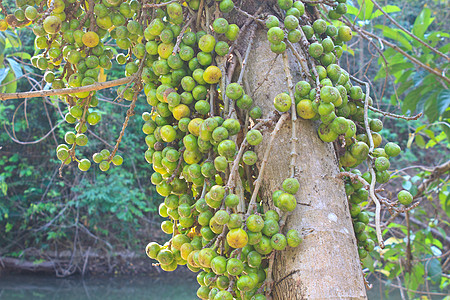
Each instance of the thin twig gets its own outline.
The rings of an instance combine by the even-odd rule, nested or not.
[[[403,31],[421,44],[430,50],[434,52],[448,61],[450,60],[449,57],[438,50],[436,48],[432,47],[421,39],[416,36],[393,19],[389,14],[385,12],[379,4],[375,0],[371,0],[375,7],[376,7],[395,25]]]
[[[173,50],[172,55],[174,55],[180,50],[179,47],[182,40],[182,38],[187,29],[191,24],[194,20],[196,18],[192,17],[191,17],[183,27],[179,35],[178,35],[176,43]]]
[[[375,187],[376,179],[376,175],[372,165],[370,157],[368,160],[369,170],[371,174],[372,178],[371,179],[369,191],[370,197],[374,202],[376,206],[375,220],[376,228],[376,233],[378,241],[380,248],[384,249],[384,244],[381,230],[380,221],[381,205],[374,191]],[[368,137],[369,143],[369,153],[372,153],[374,149],[374,144],[372,135],[368,119],[369,96],[370,92],[370,86],[366,81],[365,83],[366,91],[365,95],[364,112],[364,121],[366,133]]]
[[[247,215],[252,213],[256,207],[256,199],[263,180],[263,176],[264,172],[271,150],[273,143],[278,132],[281,128],[284,123],[288,118],[290,114],[284,113],[286,114],[282,114],[275,127],[271,134],[267,147],[265,151],[262,163],[259,172],[258,177],[255,182],[255,186],[250,202],[248,206]]]
[[[58,95],[63,95],[75,93],[95,91],[104,89],[128,83],[134,80],[136,76],[131,76],[123,78],[109,81],[108,81],[80,87],[72,88],[66,88],[50,90],[45,90],[28,92],[8,93],[0,93],[0,101],[4,101],[10,99],[30,98],[35,97],[42,97]]]
[[[288,57],[286,52],[283,52],[283,57],[284,69],[287,81],[287,84],[291,101],[291,129],[292,133],[291,138],[291,162],[290,160],[291,177],[295,177],[295,162],[297,154],[296,150],[296,146],[298,139],[296,133],[296,125],[295,123],[297,119],[296,112],[295,98],[293,90],[294,87],[290,70]]]
[[[385,45],[391,48],[400,53],[407,58],[420,67],[437,76],[443,80],[448,84],[450,84],[450,79],[446,77],[443,73],[443,71],[436,68],[436,69],[431,68],[414,57],[410,55],[395,44],[392,43],[370,32],[363,29],[358,26],[354,25],[344,16],[344,23],[349,26],[351,26],[354,30],[364,34],[380,41]]]
[[[250,35],[247,48],[243,59],[240,73],[239,77],[237,81],[238,84],[241,84],[243,79],[249,55],[250,54],[254,39],[256,30],[256,25],[255,25],[250,28],[251,33],[250,34]]]

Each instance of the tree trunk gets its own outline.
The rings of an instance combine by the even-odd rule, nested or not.
[[[273,299],[367,299],[358,252],[347,201],[342,180],[335,178],[339,171],[336,157],[332,144],[322,142],[317,135],[317,124],[307,120],[298,119],[296,122],[298,139],[296,147],[298,155],[296,159],[296,176],[301,186],[296,196],[298,205],[288,218],[285,229],[295,229],[304,234],[304,242],[297,248],[290,248],[276,254],[273,271]],[[279,93],[288,91],[281,54],[265,82],[264,77],[275,56],[271,51],[264,30],[257,30],[252,51],[249,58],[245,79],[253,91],[263,80],[264,83],[253,96],[255,103],[262,108],[264,117],[274,110],[273,99]],[[272,196],[273,191],[281,188],[282,181],[290,176],[291,145],[291,120],[284,124],[276,138],[264,174],[262,191],[265,204]],[[290,56],[291,70],[294,80],[300,80],[300,70],[294,59]],[[269,133],[265,133],[264,141],[257,149],[260,161],[267,145]]]

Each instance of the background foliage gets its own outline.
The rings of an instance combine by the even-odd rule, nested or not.
[[[67,111],[65,105],[55,98],[0,102],[0,123],[4,130],[0,130],[0,256],[6,256],[41,259],[49,252],[91,248],[97,251],[115,252],[123,250],[142,252],[143,240],[154,239],[160,230],[154,230],[157,206],[160,200],[149,181],[152,170],[143,157],[146,146],[141,133],[142,120],[138,116],[143,113],[145,100],[137,102],[136,117],[132,118],[120,148],[125,159],[123,166],[103,173],[94,168],[83,174],[72,166],[64,169],[63,178],[59,176],[55,147],[63,138],[65,122],[49,133]],[[448,291],[450,258],[449,259],[450,195],[447,172],[431,182],[429,178],[436,170],[432,167],[445,163],[448,159],[450,128],[450,93],[447,86],[434,75],[422,69],[397,52],[380,44],[383,56],[379,56],[367,42],[360,38],[350,45],[341,61],[361,79],[370,78],[377,96],[376,106],[387,111],[412,115],[422,112],[425,116],[416,121],[386,120],[382,134],[390,140],[397,141],[406,152],[391,167],[396,180],[385,188],[387,196],[392,196],[402,188],[410,191],[421,204],[409,213],[397,216],[394,223],[387,212],[384,217],[386,249],[375,249],[364,262],[364,269],[386,284],[386,293],[392,288],[402,287],[413,298],[416,290],[443,292]],[[377,2],[400,24],[419,38],[446,54],[450,51],[447,1],[394,0]],[[46,89],[41,83],[43,74],[31,67],[29,60],[34,53],[33,34],[29,28],[0,33],[0,92],[28,91],[33,88]],[[370,0],[352,0],[347,17],[366,30],[390,41],[429,67],[447,71],[450,63],[429,50],[387,20]],[[99,138],[90,144],[92,149],[112,148],[121,126],[128,104],[114,102],[115,92],[111,90],[101,91],[102,123],[89,129]],[[114,65],[108,79],[119,78],[119,65]],[[429,183],[424,190],[419,190],[424,181]],[[46,135],[41,143],[30,143]],[[373,113],[372,117],[386,118]]]

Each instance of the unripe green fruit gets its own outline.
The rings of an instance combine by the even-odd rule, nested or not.
[[[300,30],[297,29],[289,31],[288,35],[288,39],[290,42],[295,44],[296,43],[300,42],[302,36]]]
[[[106,161],[101,161],[103,162],[100,162],[99,166],[100,170],[104,172],[108,170],[110,167],[110,163]]]
[[[291,194],[287,193],[282,193],[279,197],[277,203],[279,205],[275,205],[283,211],[288,212],[290,212],[294,210],[297,204],[296,201],[295,197]]]
[[[201,51],[208,53],[213,51],[216,43],[214,36],[207,34],[200,38],[198,45]]]
[[[277,44],[275,44],[271,43],[270,45],[271,51],[277,54],[281,54],[285,52],[286,48],[286,44],[283,40],[281,43]]]
[[[261,143],[262,141],[262,135],[260,131],[258,130],[251,130],[247,133],[246,137],[247,141],[250,145],[255,146]]]
[[[214,31],[218,33],[219,34],[223,34],[227,32],[228,31],[228,27],[229,25],[227,20],[223,18],[219,18],[215,20],[214,21],[212,25],[214,30]]]
[[[323,53],[323,47],[320,43],[316,42],[314,43],[313,43],[309,46],[309,50],[308,50],[310,55],[314,58],[320,58],[320,57]]]
[[[325,21],[326,20],[321,19],[317,19],[313,24],[313,28],[315,33],[321,35],[319,34],[325,33],[326,29],[327,29],[327,25]]]
[[[243,88],[237,83],[231,83],[227,86],[226,91],[226,95],[231,99],[236,100],[243,96]]]
[[[78,164],[78,168],[82,171],[86,171],[90,168],[91,164],[91,162],[87,159],[84,159],[80,160]]]
[[[292,15],[287,15],[284,21],[285,28],[288,30],[293,30],[297,28],[299,24],[299,22],[298,18]]]
[[[295,178],[288,178],[284,180],[282,186],[284,191],[293,195],[296,194],[299,189],[300,185],[297,179]]]
[[[267,34],[267,37],[270,43],[277,45],[281,43],[284,39],[284,33],[282,29],[278,27],[273,27],[271,28],[270,28]]]
[[[222,0],[219,6],[220,11],[224,13],[228,13],[232,11],[234,7],[234,2],[231,0]]]
[[[261,232],[261,231],[264,227],[264,221],[262,217],[258,215],[251,215],[247,218],[246,222],[247,228],[252,232]]]
[[[117,166],[122,165],[123,161],[123,160],[122,156],[118,155],[115,155],[112,160],[112,163]]]
[[[347,7],[345,3],[340,3],[340,5],[339,3],[335,9],[338,14],[343,15],[347,13]]]
[[[407,206],[412,203],[413,199],[413,196],[408,191],[404,190],[403,190],[399,192],[397,196],[400,203],[406,206]]]
[[[242,158],[244,163],[247,165],[254,165],[257,161],[257,154],[254,152],[249,150],[244,153]]]
[[[45,31],[49,34],[54,34],[60,31],[62,23],[61,19],[55,16],[49,16],[45,18],[43,22],[43,27]]]
[[[30,20],[34,20],[37,16],[38,13],[36,8],[33,6],[28,6],[25,10],[25,17]]]
[[[253,103],[253,101],[251,97],[246,94],[243,95],[243,96],[236,100],[236,104],[240,109],[245,110],[249,109]]]
[[[230,41],[234,41],[238,38],[240,29],[239,28],[236,24],[229,24],[227,32],[226,31],[225,35]],[[227,0],[223,0],[222,2],[226,1]]]
[[[286,10],[290,9],[293,5],[293,0],[278,0],[278,4],[281,9]]]
[[[287,240],[287,244],[291,247],[295,247],[299,246],[302,241],[302,239],[299,234],[297,230],[293,229],[291,230],[289,230],[286,235]]]
[[[289,110],[291,108],[292,100],[290,96],[288,94],[284,93],[279,93],[274,99],[274,108],[281,112],[285,112]]]
[[[252,108],[249,113],[249,115],[252,119],[256,120],[262,117],[262,112],[261,108],[256,106],[257,107]]]
[[[290,9],[286,11],[286,16],[295,16],[296,18],[300,18],[301,14],[299,10],[297,8],[293,7],[290,8]]]
[[[353,34],[351,28],[347,26],[340,26],[338,30],[338,35],[339,39],[343,41],[343,42],[347,42],[351,40]]]
[[[269,29],[273,27],[279,27],[279,19],[275,16],[271,15],[267,17],[266,22],[266,27]]]
[[[271,245],[274,250],[276,250],[280,251],[284,250],[287,245],[287,241],[286,237],[282,234],[281,233],[277,233],[273,235],[271,239]]]
[[[401,150],[401,149],[397,144],[390,142],[386,144],[384,148],[386,154],[391,157],[394,157],[400,154]]]

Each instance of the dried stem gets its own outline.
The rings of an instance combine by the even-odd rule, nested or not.
[[[375,193],[376,174],[373,168],[371,159],[369,157],[368,161],[369,169],[372,177],[371,179],[369,191],[370,197],[374,202],[376,206],[375,220],[377,237],[380,248],[384,249],[384,244],[382,236],[381,228],[380,223],[381,205]],[[370,92],[370,86],[366,81],[365,83],[366,91],[365,95],[364,110],[364,119],[365,129],[368,137],[369,143],[369,153],[372,153],[374,149],[374,144],[372,136],[368,119],[369,96]]]
[[[275,127],[271,134],[270,139],[266,148],[259,172],[258,177],[255,182],[255,186],[248,208],[247,212],[247,216],[253,212],[256,207],[256,198],[262,183],[262,178],[264,173],[265,167],[267,163],[275,137],[282,126],[289,116],[290,115],[286,113],[282,114]]]
[[[244,75],[247,64],[248,58],[251,51],[252,46],[255,35],[256,27],[256,25],[253,25],[250,30],[251,30],[251,33],[249,38],[248,45],[246,50],[245,55],[243,59],[240,74],[237,83],[241,85]]]
[[[292,52],[293,54],[297,59],[301,66],[302,70],[306,76],[311,82],[312,80],[312,78],[310,73],[309,68],[307,64],[307,61],[305,57],[300,55],[299,53],[294,47],[291,42],[290,42],[286,40],[286,43],[288,47]]]
[[[388,112],[383,111],[371,106],[369,106],[369,109],[375,112],[382,114],[382,115],[396,119],[403,119],[408,121],[412,120],[416,120],[420,118],[423,114],[424,113],[420,113],[414,116],[410,117],[399,115]]]
[[[283,55],[284,70],[286,75],[288,89],[291,100],[291,129],[292,133],[291,138],[291,162],[290,160],[291,177],[295,177],[295,164],[296,156],[298,156],[296,149],[296,145],[298,140],[296,133],[296,125],[295,123],[297,119],[296,112],[295,98],[293,90],[294,87],[290,70],[288,57],[286,52],[284,52]]]
[[[177,38],[177,40],[173,50],[172,55],[175,55],[180,49],[179,47],[182,40],[182,38],[187,29],[195,19],[194,17],[191,17],[183,27],[180,33]]]
[[[0,93],[0,101],[4,101],[10,99],[30,98],[35,97],[42,97],[58,95],[63,95],[82,92],[102,90],[107,88],[129,83],[135,79],[135,76],[130,76],[124,78],[103,82],[85,86],[81,87],[72,88],[68,88],[49,90],[33,91],[29,92],[7,93]]]
[[[233,165],[230,172],[227,184],[228,189],[232,189],[235,187],[234,176],[236,173],[238,169],[239,163],[244,152],[246,147],[248,146],[248,143],[246,137],[245,137],[240,146],[240,148],[234,160]],[[261,122],[254,126],[253,129],[257,129],[261,127],[264,123],[265,122]]]
[[[177,2],[183,2],[185,1],[176,0],[172,0],[172,1],[156,4],[150,4],[148,3],[143,5],[143,8],[157,8],[169,5],[169,4]]]
[[[265,296],[269,299],[271,299],[272,288],[273,282],[272,274],[274,261],[275,257],[275,251],[271,251],[273,252],[269,255],[269,264],[268,266],[266,280],[264,284],[267,288],[265,294]]]

